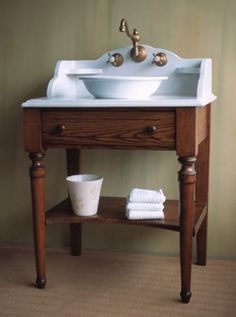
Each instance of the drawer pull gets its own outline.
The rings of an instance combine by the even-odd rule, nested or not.
[[[158,128],[154,125],[152,126],[148,126],[145,128],[145,132],[149,133],[150,134],[155,133],[157,129]]]
[[[61,135],[66,129],[65,125],[61,124],[57,124],[59,125],[54,126],[50,132],[52,133],[50,134],[57,135]]]

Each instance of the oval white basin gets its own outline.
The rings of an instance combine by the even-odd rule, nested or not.
[[[81,76],[80,79],[82,79],[87,89],[91,94],[97,98],[110,99],[140,99],[149,98],[158,88],[161,84],[163,80],[167,80],[169,78],[166,76],[160,76],[162,77],[154,76],[145,77],[139,76],[113,76],[97,75],[92,76]]]

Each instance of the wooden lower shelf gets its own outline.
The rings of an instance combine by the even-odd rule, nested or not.
[[[85,216],[81,217],[73,214],[71,204],[68,198],[64,200],[57,205],[46,212],[46,224],[59,223],[97,223],[120,224],[127,224],[149,226],[166,229],[177,231],[180,229],[179,222],[179,200],[167,200],[164,205],[164,209],[165,219],[161,220],[128,220],[125,215],[126,198],[114,197],[101,197],[99,204],[98,213],[93,216]],[[206,215],[206,206],[203,204],[195,204],[195,216],[193,230],[193,234],[194,236],[200,227],[203,220]]]

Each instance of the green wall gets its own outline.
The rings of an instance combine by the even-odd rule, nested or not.
[[[124,47],[130,44],[129,39],[117,30],[122,17],[126,17],[131,30],[135,26],[141,33],[141,42],[149,45],[168,49],[185,58],[211,57],[213,61],[213,91],[218,97],[212,108],[212,131],[210,180],[209,235],[208,256],[236,258],[235,244],[236,240],[236,195],[235,191],[236,173],[234,159],[236,155],[235,137],[236,133],[235,81],[236,65],[236,0],[230,0],[128,0],[0,0],[0,140],[1,144],[0,163],[1,174],[0,191],[1,206],[0,219],[0,243],[32,244],[31,206],[28,173],[29,161],[23,149],[23,132],[21,103],[28,99],[45,95],[48,81],[52,77],[56,61],[62,59],[80,59],[97,58],[106,51],[116,47]],[[176,172],[179,168],[175,154],[171,152],[131,151],[105,151],[85,150],[82,155],[82,171],[102,174],[105,178],[102,194],[126,196],[132,187],[162,188],[169,198],[177,198],[178,188]],[[173,232],[130,226],[94,225],[84,225],[83,236],[83,247],[88,248],[169,254],[178,253],[178,234]],[[65,196],[65,153],[60,150],[52,150],[47,153],[45,160],[47,171],[47,206],[49,207]],[[67,225],[56,225],[47,227],[47,246],[68,246],[69,229]]]

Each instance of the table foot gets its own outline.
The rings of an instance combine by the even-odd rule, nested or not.
[[[36,278],[36,287],[40,289],[44,289],[46,285],[46,280],[47,282],[46,278]]]
[[[181,291],[180,295],[181,297],[182,303],[189,303],[190,299],[192,294],[191,291]]]

